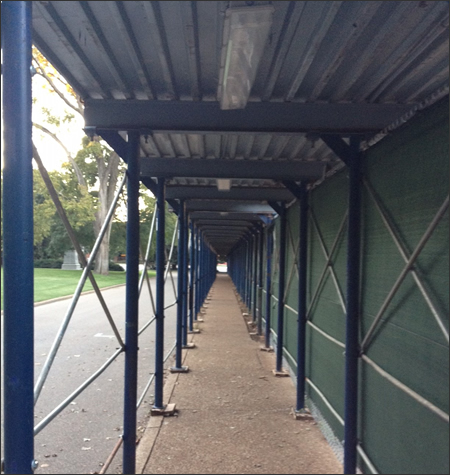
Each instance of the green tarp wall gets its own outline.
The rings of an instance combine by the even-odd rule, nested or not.
[[[364,153],[361,265],[361,300],[360,341],[362,341],[403,268],[405,263],[368,190],[370,185],[377,200],[408,255],[412,253],[448,195],[449,163],[449,148],[448,97],[418,114],[411,120]],[[344,418],[344,349],[338,342],[345,343],[346,251],[348,175],[344,169],[310,192],[308,251],[308,296],[309,322],[307,326],[307,377],[321,392],[340,416]],[[449,473],[449,428],[448,423],[383,377],[367,362],[360,358],[359,409],[359,438],[361,446],[379,473]],[[390,302],[364,354],[385,371],[447,414],[449,409],[449,345],[410,272]],[[449,219],[448,210],[417,259],[414,268],[448,331],[449,299]],[[288,211],[284,354],[292,369],[296,371],[298,279],[295,261],[298,238],[299,211],[297,202]],[[308,396],[319,409],[339,440],[343,441],[343,426],[311,385],[307,384]],[[272,330],[276,333],[277,321],[279,226],[278,221],[275,226],[276,243],[273,262]],[[360,458],[359,466],[366,474],[371,472]],[[328,267],[325,252],[329,255],[334,245],[334,250]],[[267,312],[263,298],[263,316]]]

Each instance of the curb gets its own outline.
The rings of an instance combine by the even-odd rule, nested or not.
[[[56,302],[69,299],[74,295],[65,295],[67,296],[63,296],[52,299],[47,300],[34,303],[34,307]],[[100,289],[101,291],[127,285],[124,283],[122,284],[118,284],[106,287],[104,287]],[[91,290],[80,293],[82,294],[79,295],[82,296],[90,294],[95,293],[95,290]]]

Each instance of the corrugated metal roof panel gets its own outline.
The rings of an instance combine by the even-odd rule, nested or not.
[[[339,102],[420,101],[448,80],[448,2],[384,1],[326,2],[309,1],[305,2],[274,2],[273,26],[251,95],[252,100],[310,101]],[[52,2],[34,2],[33,24],[36,42],[45,54],[54,57],[71,72],[83,96],[94,98],[103,97],[171,100],[216,100],[224,13],[228,2],[95,2]]]

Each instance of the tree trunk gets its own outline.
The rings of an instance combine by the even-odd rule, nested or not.
[[[94,226],[96,237],[98,235],[107,215],[114,198],[119,170],[120,157],[114,152],[110,156],[107,166],[102,157],[98,158],[97,157],[99,186],[99,208],[96,214],[96,218]],[[108,275],[109,269],[109,248],[110,234],[112,223],[112,219],[109,224],[99,249],[95,262],[94,272],[104,275]]]

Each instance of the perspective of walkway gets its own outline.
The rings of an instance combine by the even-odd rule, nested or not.
[[[183,364],[189,367],[189,372],[184,374],[169,374],[165,386],[166,403],[175,403],[178,413],[175,417],[151,417],[138,449],[136,473],[154,474],[159,473],[171,474],[186,473],[206,474],[211,473],[342,473],[342,467],[313,419],[307,416],[302,420],[294,420],[292,409],[295,399],[295,390],[291,378],[278,378],[273,375],[274,354],[261,351],[261,345],[251,338],[229,275],[219,274],[212,288],[199,334],[194,334],[195,349],[186,350]]]

